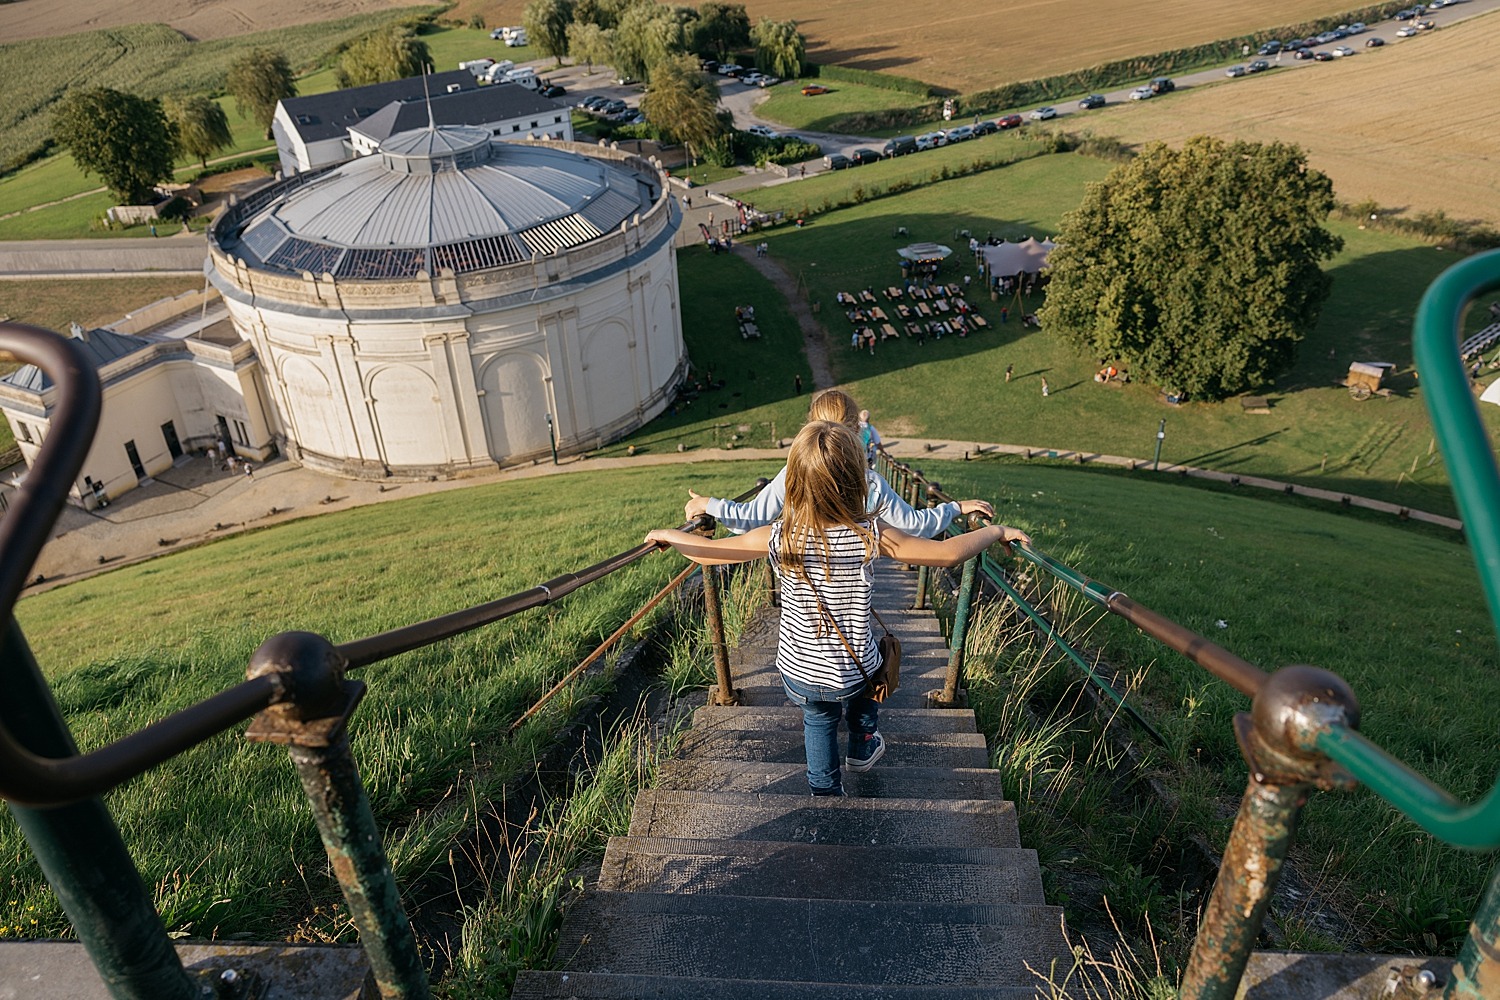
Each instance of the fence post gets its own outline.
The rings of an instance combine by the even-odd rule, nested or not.
[[[930,567],[924,565],[918,567],[917,587],[914,602],[914,610],[925,610],[927,607],[931,573]],[[937,505],[937,490],[933,486],[928,486],[926,492],[926,505],[929,510]],[[916,507],[916,492],[914,488],[912,506]]]
[[[324,637],[309,633],[286,632],[268,639],[254,654],[246,675],[276,674],[288,688],[287,697],[258,715],[245,735],[249,741],[286,744],[312,808],[323,844],[366,952],[381,995],[388,1000],[424,1000],[430,996],[426,975],[392,872],[384,854],[381,837],[347,740],[347,721],[365,692],[365,684],[344,678],[344,658]]]
[[[108,809],[97,796],[61,807],[39,809],[10,804],[10,809],[100,977],[116,1000],[201,1000],[204,987],[185,971]],[[79,753],[17,622],[8,620],[0,646],[0,714],[8,731],[32,753],[57,759]]]
[[[709,699],[711,704],[729,706],[740,704],[740,696],[733,688],[723,621],[718,570],[717,566],[703,566],[702,571],[705,612],[709,628],[714,659],[717,684],[710,692]]]
[[[964,563],[950,643],[950,655],[943,689],[928,696],[932,707],[959,707],[963,704],[959,695],[968,624],[979,560],[977,556]]]
[[[1359,710],[1354,694],[1338,675],[1305,665],[1282,668],[1265,681],[1255,698],[1251,714],[1239,713],[1235,718],[1236,735],[1251,773],[1211,897],[1201,921],[1181,989],[1181,1000],[1233,1000],[1295,832],[1298,817],[1311,789],[1352,788],[1354,780],[1316,749],[1317,733],[1335,722],[1357,729]]]
[[[1496,866],[1486,892],[1471,922],[1469,933],[1461,950],[1444,994],[1444,1000],[1480,1000],[1500,994],[1500,866]]]

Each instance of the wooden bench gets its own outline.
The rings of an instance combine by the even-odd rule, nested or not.
[[[1487,350],[1496,343],[1500,341],[1500,323],[1494,323],[1484,328],[1464,341],[1460,348],[1461,355],[1465,360],[1469,360]]]
[[[1254,396],[1243,396],[1240,400],[1243,412],[1255,414],[1270,414],[1271,410],[1269,398]]]
[[[761,334],[756,324],[752,322],[744,322],[740,324],[741,339],[759,338]]]
[[[969,321],[977,330],[981,330],[989,328],[989,323],[985,320],[983,316],[977,313],[969,313],[967,317]]]

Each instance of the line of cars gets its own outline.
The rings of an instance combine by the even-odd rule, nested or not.
[[[609,98],[598,94],[584,98],[576,104],[577,109],[598,119],[616,124],[640,124],[646,121],[645,115],[637,109],[629,106],[626,102],[617,98]]]
[[[704,72],[736,79],[745,84],[765,88],[781,82],[781,78],[768,74],[763,74],[757,70],[745,68],[733,63],[721,63],[713,59],[705,58],[700,60],[700,69]]]

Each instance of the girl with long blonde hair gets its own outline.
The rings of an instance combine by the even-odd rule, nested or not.
[[[865,455],[855,435],[843,424],[816,420],[804,426],[790,447],[786,472],[785,510],[780,520],[737,536],[711,540],[673,529],[655,529],[645,540],[673,548],[702,565],[739,563],[768,556],[781,588],[781,609],[776,663],[789,699],[803,710],[808,783],[813,795],[843,795],[837,731],[841,718],[847,722],[850,743],[843,763],[850,771],[867,771],[884,755],[886,744],[878,729],[878,704],[866,694],[867,679],[880,665],[876,641],[870,625],[873,559],[882,554],[911,564],[938,566],[956,566],[996,543],[1030,542],[1029,536],[1014,528],[994,524],[941,541],[908,535],[868,511]]]

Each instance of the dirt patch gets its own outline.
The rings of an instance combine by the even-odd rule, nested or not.
[[[149,16],[143,8],[110,0],[71,0],[67,3],[55,3],[44,0],[24,0],[0,5],[0,37],[8,41],[58,36],[151,21],[163,22],[192,39],[214,39],[392,9],[412,6],[411,0],[183,0],[154,10],[155,17]]]
[[[1137,143],[1156,138],[1175,144],[1193,135],[1295,143],[1308,151],[1310,164],[1332,177],[1338,197],[1351,203],[1369,199],[1408,215],[1441,209],[1455,218],[1500,222],[1500,102],[1477,98],[1481,81],[1491,80],[1500,57],[1500,16],[1491,15],[1463,22],[1394,46],[1295,71],[1275,71],[1187,91],[1162,101],[1134,102],[1091,120],[1095,130]]]

